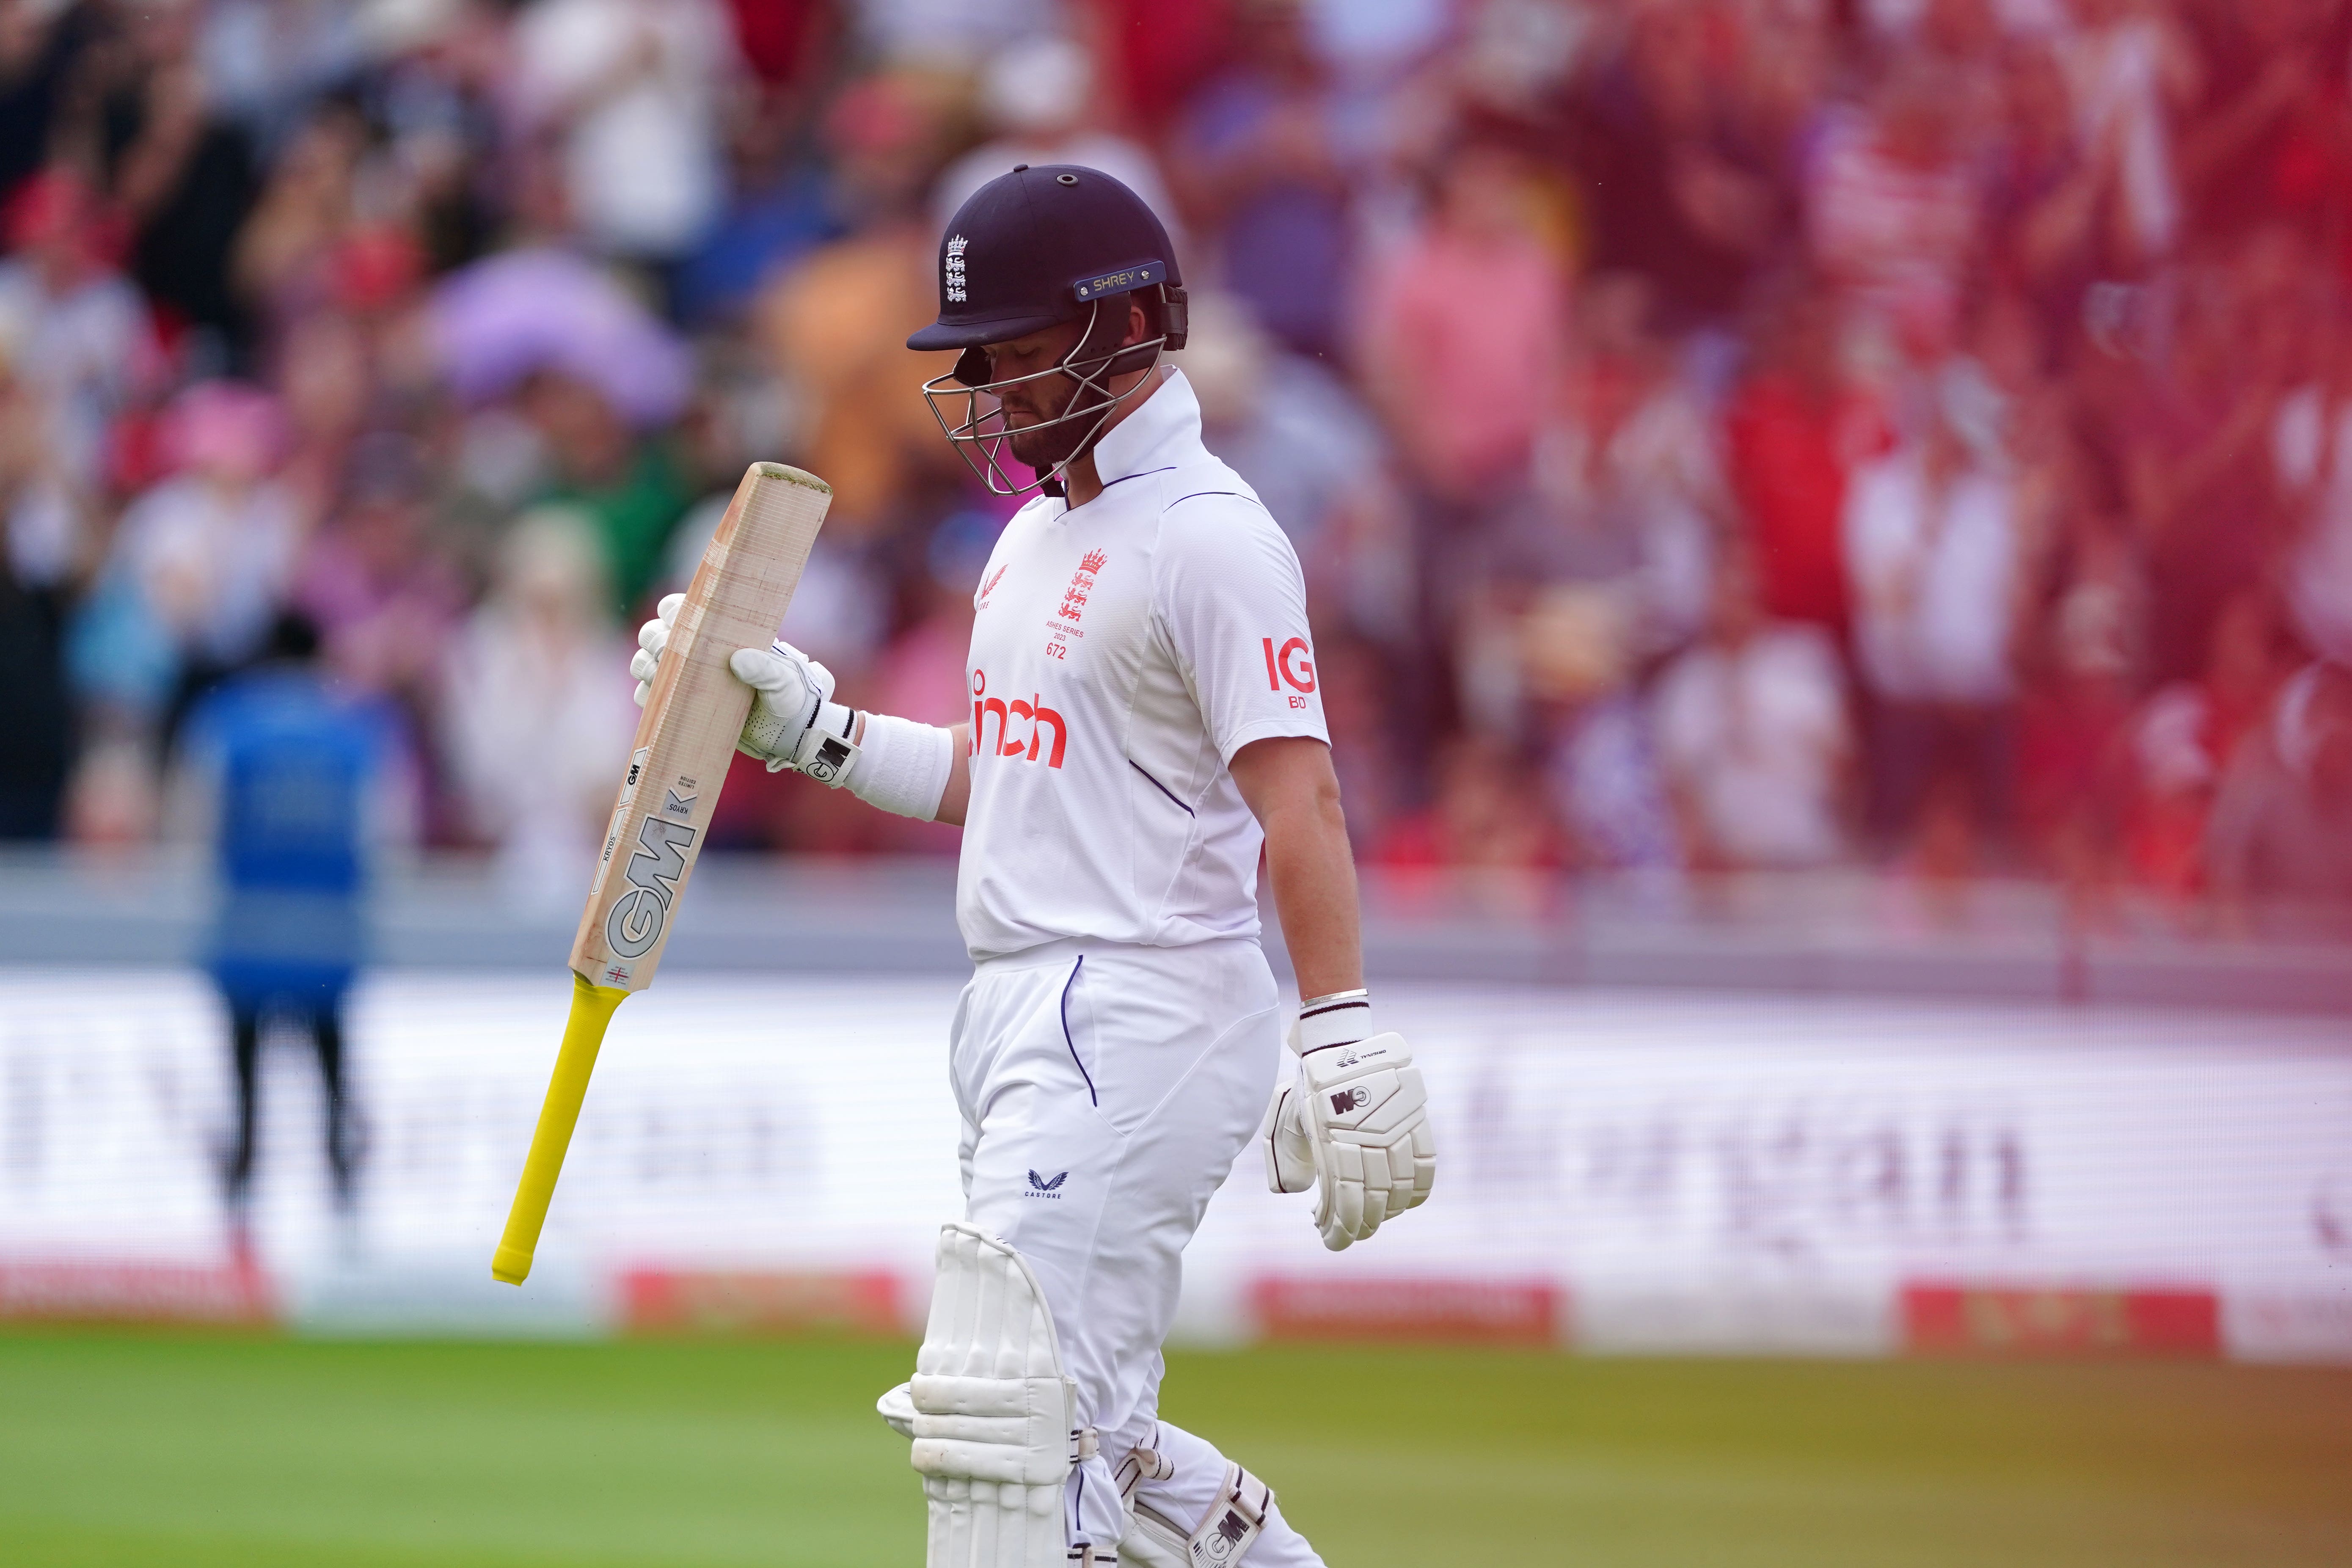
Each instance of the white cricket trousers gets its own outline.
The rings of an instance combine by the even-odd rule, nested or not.
[[[1206,1515],[1224,1479],[1225,1460],[1211,1444],[1156,1418],[1164,1342],[1178,1303],[1182,1253],[1213,1194],[1258,1129],[1282,1051],[1276,987],[1255,940],[1232,939],[1181,948],[1148,948],[1070,940],[980,963],[961,996],[950,1039],[950,1076],[963,1120],[961,1161],[969,1221],[1018,1248],[1040,1279],[1078,1401],[1077,1419],[1097,1428],[1100,1453],[1076,1468],[1065,1513],[1071,1542],[1106,1548],[1128,1528],[1112,1475],[1130,1449],[1147,1447],[1174,1463],[1172,1477],[1141,1486],[1139,1498],[1188,1530]],[[1246,1568],[1320,1568],[1320,1558],[1276,1512],[1249,1552]]]

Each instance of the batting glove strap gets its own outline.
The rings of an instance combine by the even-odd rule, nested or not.
[[[788,766],[829,787],[837,788],[846,785],[864,752],[850,737],[856,731],[856,713],[840,704],[820,700],[812,718],[802,727],[799,739],[789,758],[772,759],[769,763],[771,773]]]

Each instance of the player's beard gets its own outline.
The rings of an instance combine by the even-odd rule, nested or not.
[[[1007,423],[1011,429],[1009,447],[1014,458],[1043,474],[1075,458],[1097,422],[1085,416],[1100,409],[1110,400],[1099,385],[1083,384],[1065,372],[1055,405],[1023,406],[1019,412],[1036,416],[1028,424],[1013,423],[1013,407],[1006,407]]]

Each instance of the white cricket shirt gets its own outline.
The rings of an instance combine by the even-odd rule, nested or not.
[[[1255,881],[1263,835],[1226,768],[1248,742],[1276,735],[1328,739],[1314,664],[1301,570],[1288,540],[1244,482],[1202,446],[1199,405],[1181,372],[1173,372],[1095,447],[1102,495],[1074,511],[1060,498],[1034,498],[1005,527],[979,583],[967,679],[972,709],[971,792],[960,859],[958,917],[975,961],[1073,936],[1155,947],[1257,934]]]

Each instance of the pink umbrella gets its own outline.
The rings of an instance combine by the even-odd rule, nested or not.
[[[478,403],[503,395],[535,371],[557,370],[596,386],[630,424],[641,427],[666,423],[679,415],[691,389],[692,365],[686,345],[597,266],[568,250],[536,247],[495,255],[461,270],[439,287],[430,307],[432,333],[444,373],[461,399]]]

